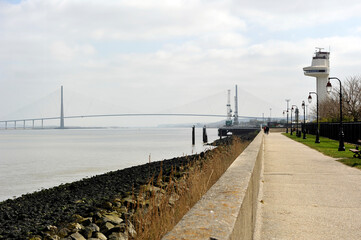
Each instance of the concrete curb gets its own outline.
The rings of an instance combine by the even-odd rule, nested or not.
[[[264,135],[261,131],[248,147],[237,158],[229,168],[222,176],[201,199],[182,219],[172,230],[164,236],[163,240],[186,239],[202,239],[206,240],[237,239],[252,239],[256,220],[257,203],[260,181],[260,177],[263,160],[263,153]]]

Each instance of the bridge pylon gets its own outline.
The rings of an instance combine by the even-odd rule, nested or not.
[[[64,129],[64,114],[63,99],[63,86],[61,86],[61,106],[60,121],[60,129]]]

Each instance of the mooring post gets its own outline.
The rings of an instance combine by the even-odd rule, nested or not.
[[[192,145],[195,145],[195,127],[193,124],[192,129]]]
[[[208,141],[208,139],[206,131],[206,126],[204,126],[203,129],[203,143],[207,143]]]

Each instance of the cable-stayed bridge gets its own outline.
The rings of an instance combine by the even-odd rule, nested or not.
[[[65,119],[87,119],[94,118],[129,117],[167,117],[188,117],[192,119],[197,117],[206,118],[216,118],[224,120],[228,117],[227,114],[201,113],[192,113],[188,112],[175,113],[170,111],[166,112],[156,113],[121,113],[99,114],[74,114],[64,115],[64,109],[63,88],[61,88],[60,109],[57,106],[59,114],[58,116],[54,115],[49,117],[38,117],[16,118],[11,118],[3,120],[0,120],[0,128],[6,129],[13,128],[44,128],[44,122],[52,120],[59,120],[59,129],[65,129]],[[239,119],[262,119],[262,117],[238,116]],[[225,100],[220,104],[224,106],[223,110],[227,109],[226,108]],[[189,110],[189,106],[186,104],[183,109]],[[206,103],[209,100],[205,100]]]

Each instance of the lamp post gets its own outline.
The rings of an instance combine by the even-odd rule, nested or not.
[[[340,96],[340,119],[339,136],[339,146],[338,151],[345,151],[344,140],[343,124],[342,121],[342,85],[340,80],[336,77],[329,77],[328,80],[328,82],[326,86],[327,93],[330,93],[332,89],[332,86],[330,82],[331,79],[335,79],[339,81],[340,87],[339,98]]]
[[[298,128],[299,122],[299,111],[298,107],[296,107],[295,112],[296,126],[296,136],[299,137],[300,137]]]
[[[272,108],[268,109],[270,110],[270,123],[271,121],[271,114]]]
[[[305,115],[306,117],[305,110],[306,106],[304,101],[302,101],[302,106],[304,114],[304,118],[303,131],[303,139],[306,139],[306,131],[305,126],[306,128],[305,123]]]
[[[293,124],[292,117],[292,113],[294,109],[293,107],[296,106],[294,107],[298,107],[296,105],[292,105],[291,108],[291,135],[293,135]]]
[[[315,92],[309,92],[308,101],[310,104],[312,101],[312,99],[311,94],[315,94],[316,95],[317,107],[317,123],[316,138],[315,143],[320,143],[319,136],[319,107],[318,94]]]
[[[286,129],[286,133],[288,133],[288,127],[289,129],[288,123],[288,119],[289,107],[289,103],[290,99],[285,99],[285,100],[287,103],[287,111],[286,109],[287,113],[287,120]]]
[[[286,111],[287,110],[283,110],[283,117],[285,117]]]

